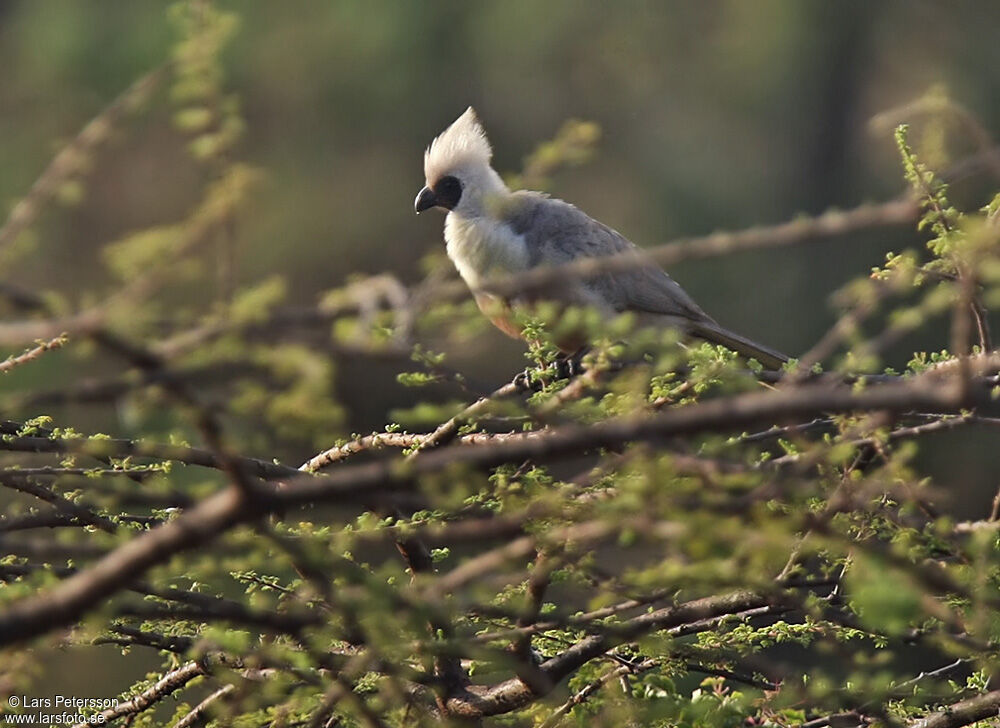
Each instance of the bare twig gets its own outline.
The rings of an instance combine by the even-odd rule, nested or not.
[[[236,690],[236,686],[230,683],[225,685],[207,696],[188,713],[175,723],[173,728],[191,728],[196,725],[200,725],[208,719],[207,712],[216,703]]]
[[[0,362],[0,374],[6,373],[21,365],[37,359],[47,352],[61,347],[66,343],[67,339],[66,335],[62,335],[41,343],[19,355],[9,357],[5,360]]]

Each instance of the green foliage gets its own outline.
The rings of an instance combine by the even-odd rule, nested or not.
[[[513,189],[548,189],[551,185],[551,177],[559,168],[576,166],[587,163],[594,154],[601,135],[601,128],[595,123],[571,118],[565,122],[557,132],[554,138],[541,144],[524,160],[523,171],[519,174],[507,175],[506,183]]]
[[[390,275],[355,278],[310,302],[280,273],[247,281],[236,271],[244,240],[237,218],[254,213],[263,174],[240,158],[244,124],[223,55],[239,24],[236,15],[197,1],[175,4],[169,14],[180,35],[171,52],[168,128],[198,182],[176,216],[126,233],[101,247],[102,286],[40,296],[22,321],[74,324],[67,342],[74,357],[43,390],[27,386],[6,404],[16,421],[2,425],[4,508],[0,601],[5,607],[64,586],[74,571],[100,569],[158,538],[141,565],[88,608],[74,632],[54,631],[67,652],[101,645],[154,655],[161,669],[130,685],[139,694],[194,659],[207,674],[177,688],[177,705],[156,712],[161,696],[125,719],[136,727],[189,718],[203,695],[215,695],[200,720],[211,726],[439,725],[441,706],[492,686],[532,686],[487,719],[492,726],[791,726],[850,711],[861,721],[906,721],[991,690],[1000,633],[1000,548],[995,519],[959,525],[936,507],[937,486],[918,456],[923,434],[973,424],[982,400],[934,407],[937,384],[980,339],[955,337],[934,352],[915,351],[897,375],[865,379],[860,373],[881,371],[888,346],[936,319],[1000,302],[996,223],[1000,194],[977,211],[960,209],[927,159],[942,161],[947,144],[939,127],[926,131],[917,155],[903,125],[895,134],[905,177],[919,200],[926,249],[887,254],[885,264],[845,286],[834,301],[844,312],[827,353],[772,373],[730,351],[624,315],[609,320],[596,310],[543,302],[517,309],[530,370],[487,401],[497,382],[478,382],[469,361],[491,371],[480,350],[485,323],[474,303],[447,294],[449,262],[427,255],[408,286]],[[591,160],[601,135],[597,123],[570,120],[507,178],[515,186],[548,187],[559,169]],[[893,388],[922,384],[916,404],[795,409],[799,393],[863,395],[887,378]],[[45,685],[32,645],[6,654],[0,684],[26,690]],[[70,203],[84,195],[85,159],[66,173],[57,196]],[[588,342],[581,375],[566,379],[564,354]],[[217,515],[227,497],[240,507],[223,519],[191,525],[192,514]],[[361,399],[389,412],[374,424],[354,411]],[[104,425],[80,426],[76,407],[93,406]],[[756,405],[783,397],[778,413],[754,416]],[[587,649],[592,650],[564,673],[548,673]],[[191,546],[159,559],[178,537]],[[321,449],[300,475],[295,467]]]
[[[225,94],[223,84],[223,69],[219,59],[220,54],[238,27],[238,17],[233,13],[220,11],[208,3],[179,2],[170,7],[170,17],[183,38],[175,45],[173,55],[175,78],[170,97],[179,106],[173,118],[176,129],[190,136],[189,151],[196,160],[205,163],[225,164],[224,158],[239,140],[244,128],[236,96]]]

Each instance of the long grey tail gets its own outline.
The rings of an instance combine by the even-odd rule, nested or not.
[[[724,346],[746,357],[755,359],[768,369],[775,370],[780,370],[789,357],[773,349],[757,343],[738,334],[724,328],[713,322],[706,321],[691,324],[690,334],[712,343]]]

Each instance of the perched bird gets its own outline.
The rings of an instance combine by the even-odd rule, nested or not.
[[[555,266],[581,259],[636,252],[633,242],[568,203],[534,191],[511,191],[491,166],[492,148],[471,106],[428,146],[424,157],[425,185],[414,200],[417,214],[434,206],[447,210],[444,233],[448,255],[475,296],[480,308],[502,332],[519,339],[522,333],[510,314],[515,301],[500,300],[483,290],[482,282],[491,276],[514,275],[539,266]],[[660,267],[650,265],[624,271],[608,272],[589,278],[571,278],[547,291],[545,297],[573,305],[592,306],[609,315],[629,311],[661,324],[678,327],[685,333],[731,349],[772,369],[779,369],[788,357],[720,326]],[[568,355],[576,346],[559,344]]]

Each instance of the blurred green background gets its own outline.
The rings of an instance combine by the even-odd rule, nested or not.
[[[1000,51],[996,42],[1000,2],[829,2],[796,0],[683,2],[603,1],[401,2],[348,0],[337,2],[223,2],[218,7],[238,13],[242,25],[225,55],[228,89],[238,96],[248,128],[238,154],[266,172],[266,183],[238,222],[240,282],[253,282],[276,272],[288,277],[293,302],[306,303],[355,274],[394,271],[405,283],[419,280],[418,259],[443,245],[439,215],[413,216],[412,199],[422,184],[422,152],[427,143],[469,104],[476,106],[493,142],[498,170],[515,172],[538,142],[551,137],[567,117],[593,120],[603,131],[593,162],[555,174],[551,190],[647,247],[680,236],[779,222],[797,215],[891,198],[904,188],[890,129],[895,121],[910,121],[930,161],[944,164],[975,149],[962,125],[906,111],[877,126],[872,117],[939,89],[970,111],[988,132],[1000,127]],[[0,200],[12,202],[24,194],[56,150],[133,80],[168,57],[176,37],[162,2],[5,1],[0,8]],[[28,286],[57,289],[76,299],[103,278],[100,247],[128,232],[177,219],[197,202],[199,173],[170,124],[166,100],[136,120],[98,157],[80,203],[47,211],[29,235],[34,248],[2,271]],[[795,355],[809,348],[834,320],[831,292],[883,260],[886,251],[921,245],[917,233],[902,229],[681,265],[671,272],[720,322]],[[520,345],[491,330],[452,363],[485,381],[502,381],[524,364]],[[379,367],[351,371],[351,430],[379,428],[401,395],[397,388],[379,386]],[[913,350],[945,346],[944,321],[901,343],[885,363],[902,368]],[[999,475],[964,434],[954,446],[970,449],[965,460],[985,484]],[[960,184],[955,195],[967,205],[982,205],[992,179]]]
[[[603,131],[594,161],[556,174],[551,190],[647,247],[685,236],[783,221],[796,215],[891,198],[904,189],[890,125],[871,125],[872,117],[942,88],[992,133],[1000,128],[1000,3],[976,1],[703,0],[699,2],[571,0],[263,2],[218,2],[241,17],[241,27],[226,54],[227,88],[239,97],[248,128],[238,154],[267,173],[256,203],[238,219],[240,281],[249,283],[278,272],[289,278],[292,301],[305,304],[355,274],[392,271],[405,282],[419,281],[419,258],[443,246],[440,216],[414,216],[412,200],[421,186],[423,147],[470,103],[476,107],[492,140],[499,171],[514,172],[539,141],[550,138],[567,118],[593,120]],[[0,22],[0,203],[11,203],[25,193],[56,151],[132,81],[167,58],[175,38],[163,3],[123,0],[1,0]],[[175,133],[161,97],[158,111],[140,116],[99,156],[80,203],[48,210],[29,234],[34,249],[4,267],[0,275],[39,289],[57,288],[76,301],[106,276],[99,253],[103,245],[131,231],[180,218],[197,202],[199,173]],[[840,286],[882,262],[887,251],[922,244],[916,232],[899,228],[804,246],[683,264],[671,272],[706,309],[726,325],[794,355],[808,349],[836,318],[828,298]],[[1000,477],[987,432],[938,436],[926,458],[961,515],[982,515]],[[379,429],[403,396],[387,366],[346,369],[349,430]],[[451,362],[481,380],[500,383],[525,365],[520,345],[491,330]],[[975,150],[961,126],[903,113],[892,121],[912,121],[919,147],[943,164]],[[947,345],[943,321],[891,351],[887,363],[902,368],[913,350]],[[107,676],[74,673],[74,663],[55,662],[53,682],[82,694]],[[996,180],[969,180],[954,190],[960,201],[977,207]],[[78,409],[59,422],[85,429],[95,425]],[[129,434],[114,422],[100,421],[107,432]]]

